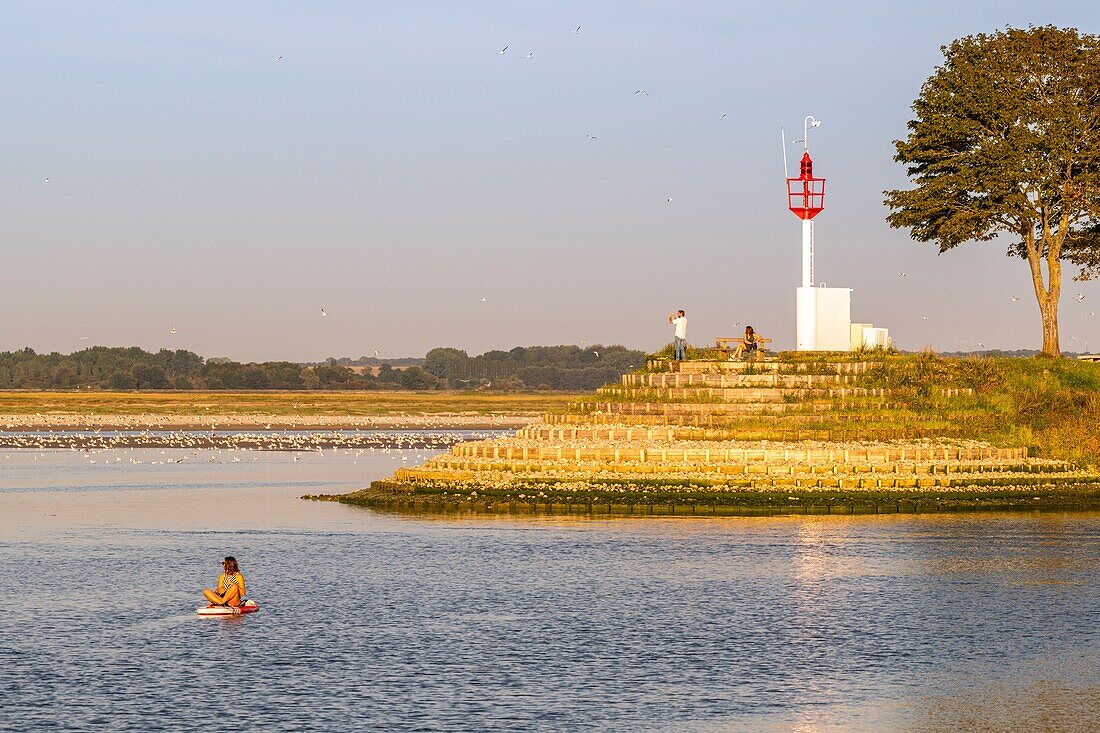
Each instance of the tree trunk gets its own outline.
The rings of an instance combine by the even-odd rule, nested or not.
[[[1058,309],[1060,297],[1062,273],[1060,255],[1064,234],[1052,236],[1049,223],[1044,213],[1042,221],[1042,239],[1037,238],[1033,229],[1023,232],[1028,262],[1031,270],[1034,289],[1042,317],[1043,340],[1042,355],[1056,357],[1061,356],[1058,332]],[[1047,262],[1047,282],[1044,282],[1042,263],[1045,258]],[[1066,222],[1062,221],[1063,227],[1061,231],[1065,231]]]
[[[1043,340],[1042,354],[1046,356],[1061,356],[1058,329],[1058,300],[1049,293],[1043,293],[1040,297],[1040,309],[1042,318]]]

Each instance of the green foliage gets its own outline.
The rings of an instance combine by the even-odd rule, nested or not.
[[[1057,354],[1057,306],[1061,282],[1061,260],[1068,259],[1084,268],[1083,277],[1100,272],[1100,54],[1100,36],[1047,26],[967,36],[943,47],[944,62],[924,84],[912,108],[917,117],[908,123],[908,138],[895,142],[897,161],[905,164],[914,189],[885,191],[889,225],[909,229],[915,241],[935,243],[941,253],[969,241],[988,241],[1002,234],[1009,238],[1009,254],[1028,259],[1044,323],[1044,353]]]
[[[1028,231],[1041,236],[1044,221],[1059,222],[1065,215],[1079,246],[1099,246],[1090,228],[1096,224],[1100,178],[1100,37],[1048,26],[1025,30],[1013,29],[961,38],[942,49],[946,60],[925,83],[913,107],[917,118],[909,123],[909,138],[896,142],[896,160],[905,164],[916,188],[885,192],[891,226],[911,228],[915,240],[937,243],[941,252],[968,241],[992,239],[999,231],[1022,237]],[[1012,252],[1023,255],[1023,239],[1014,244]]]
[[[645,356],[643,352],[619,346],[596,345],[586,349],[571,345],[552,346],[516,347],[507,352],[496,350],[474,357],[468,356],[466,352],[450,348],[435,348],[425,356],[424,370],[455,388],[475,388],[491,383],[494,389],[536,389],[542,386],[548,389],[571,390],[590,390],[617,379],[622,373],[642,367]]]
[[[0,353],[0,389],[76,389],[83,388],[127,390],[195,389],[200,390],[326,390],[479,388],[491,382],[493,389],[533,390],[537,389],[588,390],[618,379],[620,374],[642,365],[643,353],[616,346],[582,349],[576,346],[520,347],[507,351],[492,351],[474,358],[456,349],[432,349],[423,361],[423,366],[407,366],[412,359],[397,359],[394,363],[406,368],[395,369],[390,363],[382,363],[375,377],[367,367],[352,368],[350,360],[331,358],[320,364],[306,365],[290,362],[239,363],[223,357],[206,359],[185,350],[150,353],[137,348],[95,347],[69,354],[38,354],[30,349]]]

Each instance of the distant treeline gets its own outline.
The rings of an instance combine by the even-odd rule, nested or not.
[[[423,366],[425,372],[454,388],[464,388],[491,383],[494,388],[572,390],[592,390],[611,381],[617,381],[620,375],[641,366],[646,356],[644,352],[623,347],[598,345],[584,350],[576,346],[551,346],[517,347],[507,351],[494,350],[471,358],[465,351],[449,348],[435,348],[426,355]]]
[[[509,351],[493,351],[473,357],[454,349],[433,349],[419,365],[403,367],[412,359],[393,360],[399,364],[382,363],[374,370],[368,364],[354,369],[334,357],[323,364],[301,364],[290,362],[242,363],[223,358],[206,359],[187,350],[164,350],[152,354],[136,347],[125,348],[95,347],[68,354],[38,354],[30,348],[12,352],[0,352],[0,389],[68,389],[161,390],[312,390],[435,389],[588,390],[617,379],[620,374],[641,364],[645,353],[618,346],[584,349],[574,346],[516,348]]]

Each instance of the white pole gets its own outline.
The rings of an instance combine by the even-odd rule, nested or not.
[[[788,164],[785,139],[785,130],[781,125],[781,147],[783,155],[784,171],[784,177],[785,179],[789,178],[789,172]]]
[[[812,220],[806,219],[802,221],[802,286],[807,288],[814,287],[813,256],[813,224]]]

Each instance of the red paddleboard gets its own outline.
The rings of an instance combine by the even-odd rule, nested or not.
[[[197,609],[197,614],[201,616],[236,616],[248,614],[259,611],[260,607],[252,600],[246,600],[240,607],[218,606],[205,606]]]

